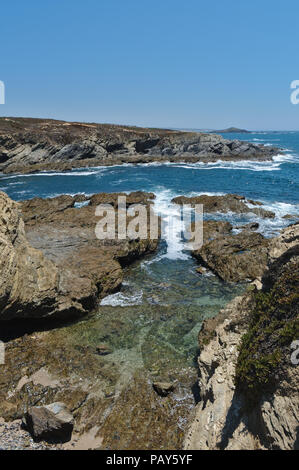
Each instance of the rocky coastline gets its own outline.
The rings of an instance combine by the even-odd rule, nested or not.
[[[163,129],[151,129],[103,124],[70,122],[41,119],[17,118],[0,118],[0,173],[28,173],[42,171],[65,171],[75,168],[105,166],[127,164],[163,162],[185,162],[192,163],[201,162],[206,163],[220,160],[229,161],[249,160],[258,161],[268,161],[283,150],[274,147],[235,140],[228,140],[218,135],[210,133],[183,132]]]
[[[184,448],[195,450],[298,450],[298,419],[299,411],[297,362],[292,362],[292,342],[298,340],[299,330],[298,292],[299,286],[298,270],[299,266],[299,223],[283,230],[280,236],[270,241],[268,265],[258,286],[252,283],[252,290],[247,291],[244,295],[236,298],[214,318],[205,321],[199,336],[200,353],[198,357],[200,400],[196,408],[192,422],[185,437]]]
[[[205,220],[203,247],[191,253],[198,263],[198,278],[210,271],[224,282],[247,282],[248,288],[245,294],[236,298],[215,316],[205,320],[199,334],[198,381],[195,369],[171,360],[171,347],[167,361],[163,356],[165,345],[161,345],[160,363],[153,356],[153,341],[160,336],[154,328],[144,343],[134,336],[135,313],[133,307],[123,308],[121,315],[111,307],[106,310],[107,319],[93,314],[103,297],[118,290],[123,282],[123,271],[126,266],[158,249],[159,239],[147,239],[97,240],[94,229],[98,219],[94,212],[98,204],[109,204],[116,208],[120,193],[99,193],[89,197],[79,194],[75,196],[62,195],[51,199],[36,198],[16,203],[4,193],[0,193],[0,241],[3,254],[0,265],[2,280],[0,295],[0,339],[5,341],[6,362],[1,367],[0,390],[0,448],[55,449],[60,448],[135,449],[298,449],[298,407],[296,366],[290,363],[291,343],[298,335],[298,309],[299,223],[290,225],[274,238],[268,239],[258,232],[258,222],[235,227],[226,220]],[[220,213],[252,214],[265,219],[273,219],[276,214],[263,208],[261,203],[235,194],[222,196],[199,195],[192,198],[178,197],[172,201],[177,204],[203,204],[207,214]],[[135,192],[127,195],[127,208],[142,203],[149,211],[155,197],[152,193]],[[171,321],[173,308],[157,305],[144,312],[161,322]],[[49,442],[44,436],[61,433],[65,426],[68,430],[67,442]],[[120,348],[120,331],[126,329],[130,337],[130,346]],[[34,325],[18,334],[17,326],[26,323]],[[198,403],[195,407],[191,385],[195,387]],[[191,312],[183,319],[187,323],[193,320]],[[77,321],[66,325],[66,320]],[[44,437],[40,443],[36,436]],[[143,336],[149,327],[145,326]]]
[[[259,227],[259,223],[251,223],[241,226],[234,227],[228,222],[213,220],[204,220],[203,225],[203,244],[201,248],[192,250],[192,255],[199,263],[203,267],[211,271],[224,281],[230,282],[251,281],[260,282],[261,277],[267,266],[269,255],[270,240],[257,231]],[[222,196],[215,196],[203,195],[191,197],[180,196],[173,199],[172,202],[179,205],[186,204],[193,205],[202,203],[205,213],[221,213],[225,214],[231,212],[238,214],[253,214],[261,218],[270,219],[276,218],[274,212],[263,209],[259,201],[247,200],[242,196],[234,194],[229,194]],[[238,233],[232,231],[237,228]],[[194,222],[191,230],[194,231]]]

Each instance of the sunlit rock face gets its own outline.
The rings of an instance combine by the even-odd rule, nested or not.
[[[118,195],[102,195],[95,201],[95,196],[88,206],[74,207],[80,197],[63,196],[45,200],[37,198],[21,203],[14,203],[5,193],[0,193],[0,230],[2,253],[0,267],[2,281],[0,291],[1,311],[0,320],[57,318],[58,319],[75,318],[91,311],[97,306],[99,299],[119,288],[123,277],[121,264],[127,264],[149,252],[155,251],[159,239],[151,239],[147,229],[147,238],[141,239],[137,236],[133,239],[128,237],[122,240],[116,238],[108,243],[96,237],[95,228],[99,219],[95,214],[96,204],[103,200],[113,202]],[[143,202],[148,211],[149,201],[147,194],[134,193],[128,198],[129,204]]]

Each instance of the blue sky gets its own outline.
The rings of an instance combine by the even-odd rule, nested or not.
[[[1,3],[0,52],[0,79],[6,84],[6,105],[0,105],[0,115],[42,117],[82,121],[119,123],[145,126],[187,128],[224,128],[232,125],[252,129],[299,129],[299,105],[295,106],[290,103],[290,82],[299,78],[299,1],[237,0],[216,0],[212,1],[142,0],[12,0]]]

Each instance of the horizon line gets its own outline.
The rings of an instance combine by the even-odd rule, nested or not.
[[[175,126],[177,127],[169,126],[146,125],[136,124],[130,124],[119,122],[104,122],[81,120],[73,120],[63,119],[56,117],[36,117],[20,115],[16,116],[6,115],[1,115],[0,118],[17,119],[32,119],[43,120],[60,121],[72,123],[96,124],[103,125],[110,125],[132,127],[136,127],[148,129],[154,129],[173,130],[191,132],[197,132],[195,131],[203,132],[207,132],[216,131],[220,133],[227,130],[227,129],[234,128],[251,133],[260,132],[299,132],[299,129],[264,129],[266,128],[258,129],[249,129],[249,128],[230,125],[227,127],[222,127],[221,129],[200,127],[183,127]]]

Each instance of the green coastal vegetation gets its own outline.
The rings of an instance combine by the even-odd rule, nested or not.
[[[280,267],[274,266],[273,271],[278,275],[277,279],[270,271],[270,284],[265,291],[255,293],[255,306],[250,315],[248,332],[244,334],[240,346],[240,350],[236,369],[235,382],[239,388],[257,398],[262,392],[275,385],[281,365],[286,361],[290,362],[290,344],[299,337],[299,265],[294,261],[290,261],[284,266]]]

